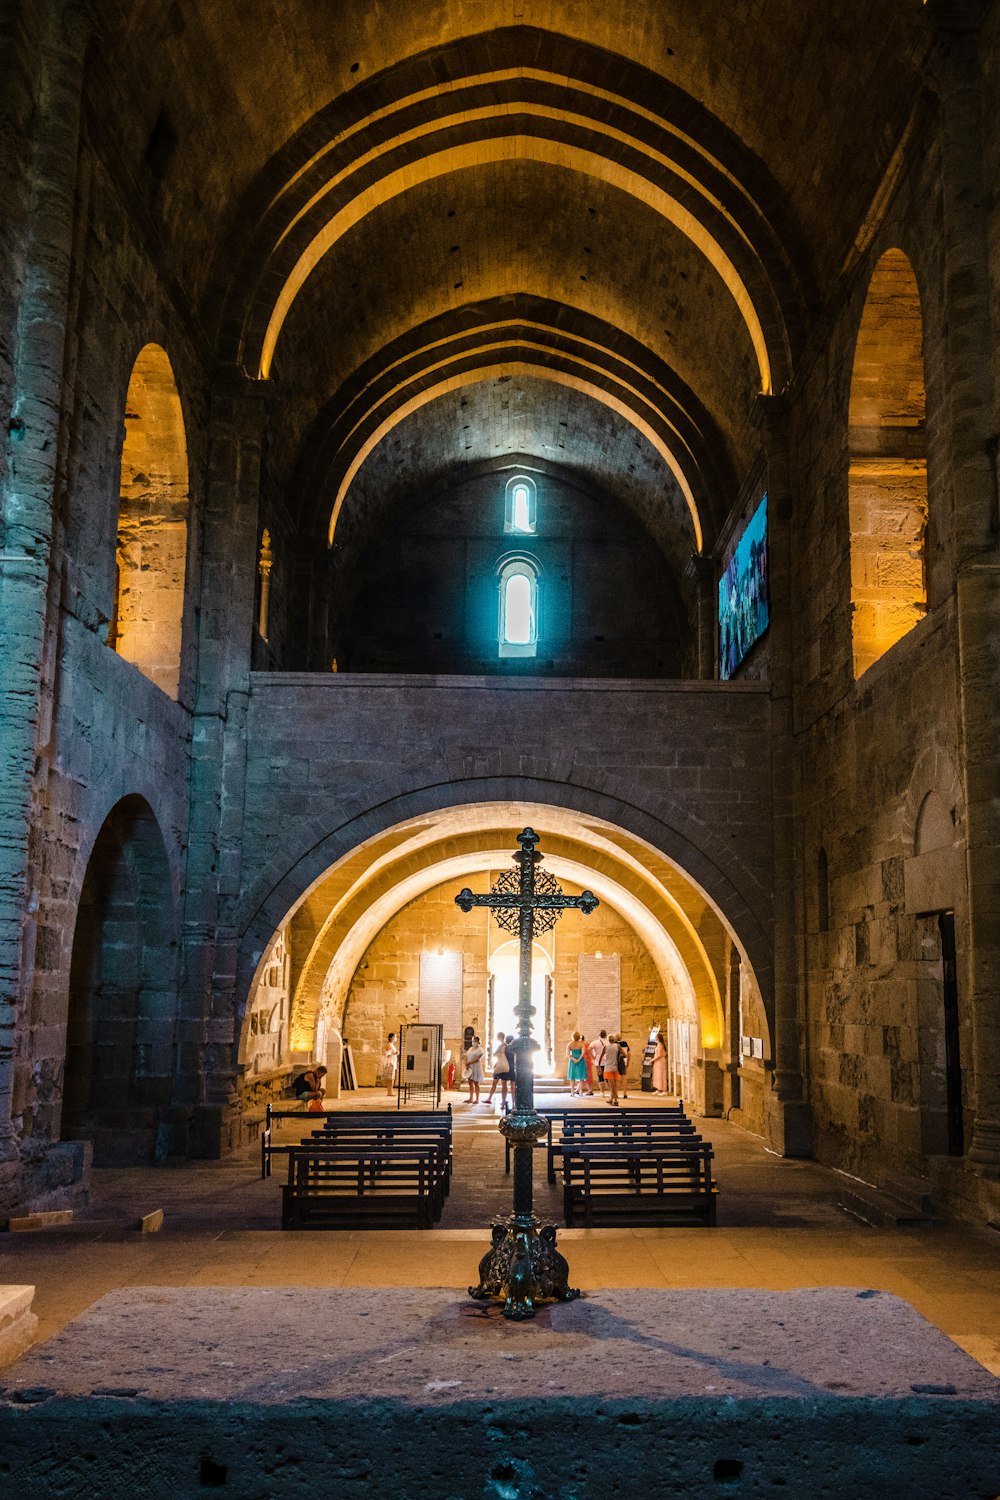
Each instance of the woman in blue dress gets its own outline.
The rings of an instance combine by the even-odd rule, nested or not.
[[[586,1067],[585,1052],[580,1031],[575,1031],[571,1041],[567,1047],[567,1055],[568,1063],[567,1076],[571,1086],[570,1093],[574,1096],[581,1096],[586,1084]]]

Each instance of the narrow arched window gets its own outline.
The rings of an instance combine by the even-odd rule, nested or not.
[[[530,560],[519,558],[506,563],[500,574],[499,649],[501,657],[532,656],[537,653],[538,627],[538,593],[537,570]]]
[[[532,582],[526,573],[514,573],[505,582],[504,617],[504,639],[506,643],[525,645],[531,640],[533,633]]]
[[[533,535],[536,531],[537,513],[537,493],[534,481],[526,476],[515,476],[507,482],[505,493],[505,512],[504,529],[507,534]]]
[[[180,681],[189,509],[187,447],[181,401],[168,356],[162,347],[152,342],[139,351],[126,394],[115,565],[115,582],[108,639],[113,649],[171,697],[177,699]]]
[[[850,441],[849,502],[851,581],[851,624],[855,678],[859,678],[891,647],[909,632],[927,612],[926,545],[928,498],[925,433],[926,399],[923,355],[923,325],[918,285],[910,262],[901,250],[891,248],[880,258],[872,277],[857,338],[849,405]]]

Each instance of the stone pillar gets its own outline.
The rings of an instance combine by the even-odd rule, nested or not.
[[[800,1014],[796,933],[795,824],[793,714],[793,570],[791,536],[792,506],[788,449],[788,407],[783,397],[758,396],[752,413],[762,433],[767,460],[770,621],[771,753],[774,930],[774,994],[771,1014],[773,1057],[772,1089],[767,1101],[767,1139],[773,1149],[786,1156],[809,1155],[812,1147],[808,1106],[804,1098],[801,1065],[802,1018]]]
[[[716,570],[713,558],[693,553],[685,570],[687,576],[693,580],[695,598],[696,660],[693,664],[700,680],[714,680],[715,674],[716,599]]]
[[[989,195],[984,172],[984,122],[978,33],[986,8],[977,0],[929,0],[926,10],[934,34],[929,66],[939,99],[944,215],[944,318],[947,328],[943,389],[949,394],[947,413],[957,558],[956,599],[960,720],[966,802],[968,902],[968,951],[964,982],[972,1018],[975,1124],[969,1157],[984,1178],[1000,1184],[1000,756],[997,749],[1000,693],[1000,604],[994,386],[991,353],[996,331],[991,318],[989,274]],[[986,1189],[993,1203],[1000,1203],[1000,1188]]]
[[[20,281],[9,371],[10,399],[0,494],[0,752],[5,790],[0,802],[0,1201],[17,1171],[12,1112],[16,1017],[30,998],[33,916],[37,904],[30,859],[30,831],[35,811],[35,766],[44,693],[43,672],[50,615],[49,591],[62,439],[63,382],[74,237],[74,215],[84,57],[92,20],[88,8],[77,0],[29,0],[6,10],[3,39],[12,47],[1,67],[9,122],[0,141],[0,187],[10,189],[12,216],[0,252],[8,287]]]
[[[729,940],[725,996],[725,1052],[722,1106],[725,1114],[741,1105],[739,1069],[742,1063],[740,1025],[741,957],[736,945]]]
[[[246,762],[245,738],[255,594],[261,439],[265,388],[233,374],[221,378],[213,394],[202,569],[198,672],[192,739],[191,806],[184,925],[185,974],[182,983],[178,1106],[186,1111],[195,1106],[195,1138],[188,1144],[195,1153],[212,1155],[232,1144],[224,1135],[224,1121],[236,1101],[235,1049],[238,1041],[236,1006],[236,962],[239,934],[232,925],[232,914],[240,893]]]

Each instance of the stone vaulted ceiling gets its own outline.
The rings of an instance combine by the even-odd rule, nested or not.
[[[274,423],[269,460],[273,483],[315,541],[331,538],[351,558],[407,484],[413,489],[508,453],[556,464],[630,505],[678,571],[692,552],[711,549],[754,455],[751,400],[788,384],[814,319],[834,285],[918,95],[922,21],[917,0],[606,0],[532,4],[347,0],[131,0],[104,0],[105,32],[90,89],[124,95],[116,154],[138,178],[155,171],[155,212],[177,276],[218,356],[269,382]]]

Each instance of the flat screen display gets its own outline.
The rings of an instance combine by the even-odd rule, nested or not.
[[[769,626],[768,582],[767,499],[766,493],[748,524],[720,581],[718,607],[720,655],[720,679],[727,680],[734,674],[754,644]]]

